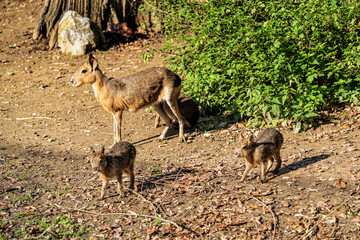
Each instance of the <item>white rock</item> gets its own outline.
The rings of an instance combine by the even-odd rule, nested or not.
[[[64,54],[83,55],[94,49],[100,45],[105,40],[104,36],[100,30],[89,18],[83,17],[75,11],[67,11],[62,18],[59,23],[58,36],[58,44]]]

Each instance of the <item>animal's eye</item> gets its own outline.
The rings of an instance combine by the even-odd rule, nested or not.
[[[83,69],[81,73],[86,73],[87,71],[85,68],[84,71]]]

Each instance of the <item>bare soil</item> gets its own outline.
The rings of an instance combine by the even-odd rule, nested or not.
[[[333,115],[329,120],[306,132],[295,134],[287,127],[279,128],[285,140],[281,153],[283,164],[278,175],[268,174],[269,181],[263,184],[259,182],[260,168],[255,168],[243,183],[239,183],[244,167],[244,160],[236,157],[237,137],[240,132],[246,135],[258,129],[246,129],[244,124],[225,117],[201,116],[197,129],[187,132],[187,143],[179,143],[176,130],[163,142],[155,141],[164,127],[154,128],[155,113],[148,109],[123,115],[123,139],[134,144],[138,152],[135,165],[137,192],[127,191],[126,196],[120,199],[113,181],[104,199],[99,201],[101,181],[91,170],[88,158],[90,145],[99,150],[101,145],[110,146],[113,142],[113,117],[104,110],[96,100],[89,84],[76,89],[69,83],[73,72],[85,61],[85,56],[77,57],[65,56],[57,49],[49,52],[44,45],[32,41],[32,32],[44,1],[36,0],[18,1],[2,0],[0,5],[0,234],[0,239],[36,238],[147,239],[274,239],[359,239],[360,225],[360,202],[359,189],[360,167],[360,113],[350,107]],[[107,50],[95,53],[101,68],[110,78],[128,75],[149,67],[164,65],[164,58],[158,54],[146,64],[140,55],[161,47],[161,39],[152,38],[147,40],[139,40],[129,44],[118,44]],[[67,224],[49,220],[61,217],[72,221]],[[64,232],[65,226],[71,227],[72,231]],[[125,175],[125,186],[130,183]],[[41,219],[48,224],[41,226]]]

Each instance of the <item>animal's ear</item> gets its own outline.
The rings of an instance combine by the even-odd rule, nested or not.
[[[98,65],[97,59],[94,57],[92,53],[91,52],[88,56],[87,60],[87,64],[91,67],[91,71],[93,71],[97,69]]]
[[[102,146],[101,151],[100,151],[103,156],[105,153],[105,146]]]
[[[249,145],[253,144],[254,138],[254,136],[252,135],[250,135],[247,140],[247,144]]]
[[[243,134],[242,133],[241,131],[240,134],[239,134],[237,139],[235,140],[238,142],[242,142],[244,138]]]
[[[242,139],[244,139],[244,137],[241,131],[239,138]]]

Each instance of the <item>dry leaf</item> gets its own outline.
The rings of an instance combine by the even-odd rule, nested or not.
[[[352,176],[353,175],[357,172],[354,170],[349,170],[349,172]]]
[[[342,189],[345,189],[347,185],[346,186],[346,182],[344,182],[341,178],[336,182],[335,186]]]
[[[36,227],[32,228],[29,232],[29,234],[31,234],[35,233],[39,231],[39,227]]]
[[[157,230],[157,228],[153,226],[150,226],[147,231],[147,234],[146,239],[151,239],[151,235],[155,233]]]
[[[126,218],[125,217],[126,221],[124,224],[125,226],[130,225],[134,224],[133,223],[133,220],[130,218]]]
[[[353,146],[352,147],[348,147],[347,150],[347,151],[352,152],[357,150],[357,148]]]

